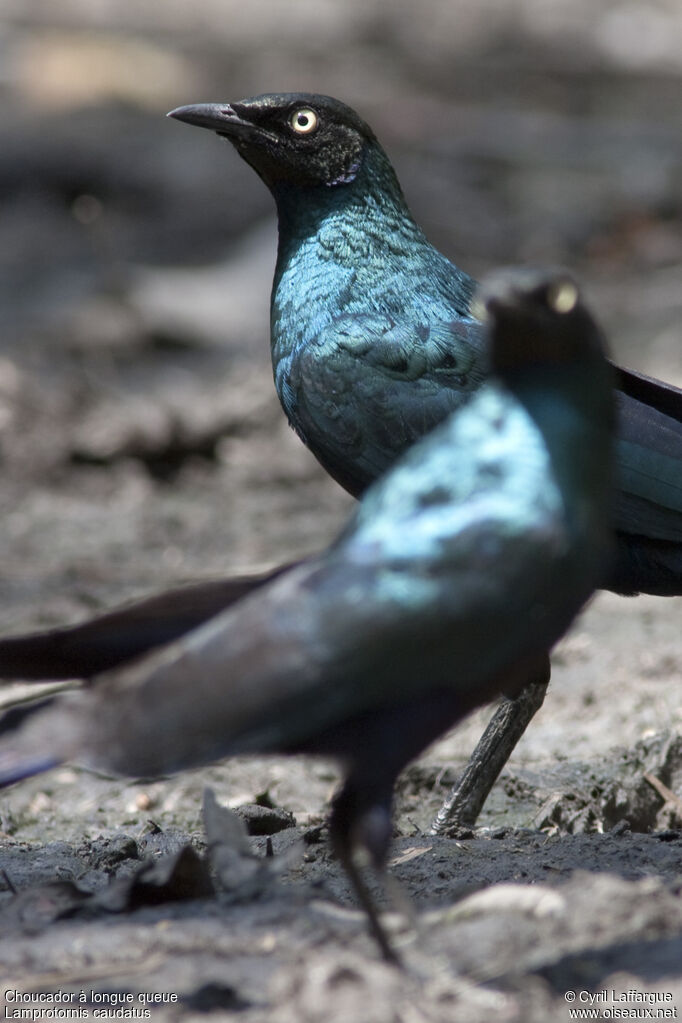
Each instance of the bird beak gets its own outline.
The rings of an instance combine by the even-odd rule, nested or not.
[[[207,103],[179,107],[169,112],[167,116],[193,125],[210,129],[223,136],[231,138],[258,133],[258,129],[250,122],[239,116],[229,104]]]

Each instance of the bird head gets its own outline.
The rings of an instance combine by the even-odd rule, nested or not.
[[[304,186],[339,187],[354,180],[361,166],[364,154],[368,147],[376,144],[376,139],[368,125],[349,107],[332,97],[305,93],[276,93],[263,95],[229,104],[211,103],[180,107],[170,112],[169,116],[190,124],[210,129],[229,140],[271,189],[282,183]]]
[[[491,324],[492,366],[495,371],[504,373],[535,365],[568,365],[589,360],[600,360],[605,352],[605,338],[583,300],[577,284],[569,274],[561,270],[502,269],[489,276],[472,304],[472,312]]]

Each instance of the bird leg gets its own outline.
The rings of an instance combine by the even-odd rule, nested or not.
[[[432,823],[430,830],[432,834],[446,834],[452,837],[459,836],[473,827],[494,784],[528,725],[543,703],[549,682],[550,666],[547,657],[542,675],[536,675],[534,681],[527,683],[514,697],[504,696],[473,752],[462,774],[452,788]]]
[[[398,967],[402,966],[401,960],[393,946],[381,921],[378,908],[363,876],[364,865],[372,867],[380,877],[384,877],[384,871],[391,831],[391,802],[389,789],[388,803],[384,798],[369,802],[369,793],[348,778],[334,799],[329,823],[331,844],[368,919],[370,931],[378,946],[385,961]]]
[[[364,879],[358,862],[358,858],[352,854],[348,856],[339,855],[339,859],[347,875],[353,889],[368,919],[370,932],[378,945],[384,960],[398,968],[402,967],[401,959],[392,945],[388,935],[381,921],[378,909],[370,891]]]

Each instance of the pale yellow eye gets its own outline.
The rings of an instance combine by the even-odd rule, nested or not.
[[[318,124],[318,117],[314,110],[310,108],[300,108],[293,113],[290,120],[291,126],[296,133],[301,134],[309,134],[315,130]]]
[[[555,312],[561,314],[565,314],[571,312],[575,307],[578,301],[579,297],[578,289],[572,281],[566,279],[556,281],[549,286],[547,293],[547,302],[550,308]]]
[[[469,311],[470,315],[479,321],[484,322],[487,320],[488,316],[487,310],[483,301],[477,296],[477,295],[470,301]]]

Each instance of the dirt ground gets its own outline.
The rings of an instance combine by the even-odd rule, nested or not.
[[[392,154],[411,207],[431,238],[461,266],[477,275],[505,262],[566,264],[584,284],[620,362],[682,385],[682,137],[680,133],[682,13],[677,3],[475,2],[409,4],[253,1],[247,6],[209,0],[151,6],[63,0],[58,8],[0,0],[0,183],[0,295],[4,325],[0,363],[0,626],[5,633],[63,623],[172,583],[270,564],[328,544],[353,504],[323,473],[286,426],[272,388],[267,341],[268,297],[276,244],[271,200],[254,174],[218,139],[162,117],[180,103],[301,89],[336,94],[362,111]],[[174,778],[127,783],[68,766],[0,794],[0,989],[5,1018],[147,1018],[189,1021],[212,1013],[253,1023],[569,1020],[573,1010],[595,1012],[591,1018],[677,1018],[682,1011],[682,598],[624,598],[599,593],[555,652],[549,696],[497,784],[472,838],[434,838],[428,826],[491,711],[477,713],[405,771],[398,785],[390,874],[402,894],[377,892],[406,968],[401,972],[381,962],[339,867],[328,854],[324,820],[336,776],[333,763],[297,760],[236,760]],[[204,793],[208,786],[220,805],[239,809],[253,837],[244,841]],[[26,696],[18,683],[0,690],[2,706]]]

